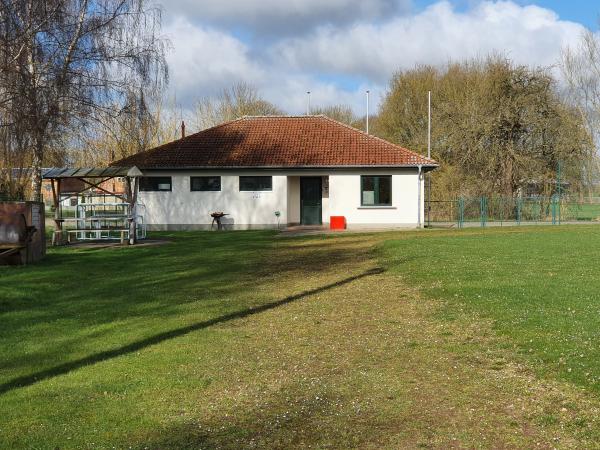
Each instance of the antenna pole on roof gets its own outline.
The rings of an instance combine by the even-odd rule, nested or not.
[[[366,134],[369,134],[369,100],[370,92],[368,89],[366,92]]]
[[[428,150],[427,157],[431,159],[431,91],[428,91]]]
[[[428,91],[428,144],[427,157],[431,159],[431,91]],[[427,221],[428,227],[430,222],[431,200],[431,172],[427,176],[428,185],[427,188]]]
[[[311,100],[310,95],[311,97],[311,92],[309,91],[307,91],[307,107],[306,114],[307,116],[310,115],[311,106],[310,102]]]
[[[185,138],[185,124],[183,120],[181,123],[181,137],[182,139]]]

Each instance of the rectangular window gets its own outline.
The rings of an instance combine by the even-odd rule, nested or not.
[[[392,202],[392,178],[389,174],[384,176],[361,176],[361,206],[391,206]]]
[[[140,180],[139,190],[144,192],[155,191],[172,191],[172,184],[171,177],[141,177]]]
[[[221,176],[194,176],[190,178],[190,191],[221,191]]]
[[[272,176],[239,176],[239,191],[272,191]]]

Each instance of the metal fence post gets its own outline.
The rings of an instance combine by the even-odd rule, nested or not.
[[[480,200],[480,219],[481,227],[485,227],[486,226],[487,218],[487,198],[485,197],[481,197]]]
[[[561,211],[562,205],[562,197],[560,194],[557,200],[558,204],[558,224],[561,225],[562,217],[562,209]]]
[[[464,222],[464,198],[459,196],[458,201],[458,212],[457,216],[458,222],[458,228],[463,228]]]
[[[484,197],[484,217],[485,223],[484,221],[484,226],[487,225],[488,215],[488,198],[486,197]]]

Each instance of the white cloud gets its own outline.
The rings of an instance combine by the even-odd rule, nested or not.
[[[311,91],[311,107],[315,108],[341,104],[351,106],[356,113],[362,115],[366,113],[366,90],[370,89],[372,93],[371,99],[372,113],[384,91],[384,87],[362,84],[355,89],[349,90],[341,88],[332,82],[323,82],[310,75],[292,75],[280,83],[271,82],[266,86],[262,87],[261,91],[268,100],[279,105],[285,110],[293,114],[304,114],[307,106],[307,91]]]
[[[287,39],[277,45],[273,58],[286,60],[288,67],[305,70],[366,76],[370,79],[384,82],[395,70],[412,67],[416,64],[444,64],[449,61],[485,55],[495,51],[502,52],[519,63],[548,66],[556,62],[562,47],[577,40],[584,29],[582,25],[560,20],[556,14],[550,10],[534,6],[520,6],[512,2],[484,2],[465,12],[457,12],[448,1],[438,3],[411,17],[397,17],[381,25],[362,23],[343,29],[326,26],[303,38]]]
[[[215,23],[241,26],[253,29],[258,33],[267,34],[274,32],[285,34],[292,32],[301,32],[311,27],[325,23],[340,24],[363,20],[372,20],[410,11],[411,0],[251,0],[163,0],[164,7],[168,14],[175,15],[183,15],[193,22]]]
[[[312,105],[323,106],[342,103],[357,106],[357,96],[355,92],[349,92],[336,86],[333,82],[326,83],[318,80],[313,74],[293,70],[272,60],[265,60],[254,55],[249,46],[238,39],[221,31],[211,28],[196,26],[183,19],[177,19],[164,30],[171,41],[173,49],[168,58],[171,75],[170,86],[178,101],[189,114],[195,102],[204,97],[213,95],[237,82],[244,81],[258,88],[264,97],[283,109],[292,113],[304,113],[306,106],[306,90],[312,90]]]
[[[175,88],[178,94],[184,97],[191,95],[197,98],[213,94],[219,91],[222,87],[230,85],[240,80],[251,82],[264,78],[265,74],[264,70],[253,61],[250,55],[250,48],[239,40],[221,31],[205,27],[195,26],[186,20],[180,18],[171,23],[165,30],[166,36],[170,39],[173,49],[167,57],[171,75],[171,86]]]
[[[270,42],[259,43],[236,36],[216,21],[227,13],[232,17],[247,14],[256,18],[273,17],[282,25],[291,24],[290,11],[306,16],[312,8],[320,14],[328,8],[342,9],[354,0],[291,0],[287,2],[280,0],[233,0],[222,6],[215,0],[202,2],[206,18],[216,17],[215,22],[208,25],[195,23],[185,15],[174,16],[165,31],[170,36],[174,49],[168,59],[171,73],[171,87],[184,107],[189,107],[199,98],[212,95],[236,82],[245,81],[257,87],[266,98],[291,113],[304,113],[306,103],[306,90],[312,91],[312,104],[322,106],[341,103],[350,104],[361,116],[365,111],[365,89],[372,90],[372,105],[376,106],[390,77],[396,70],[409,68],[417,64],[443,65],[449,61],[485,55],[494,51],[500,52],[523,64],[549,66],[557,61],[562,47],[576,42],[584,29],[582,25],[562,20],[550,10],[534,6],[520,6],[510,1],[494,2],[490,1],[480,2],[465,11],[457,11],[448,1],[439,2],[412,16],[395,15],[383,22],[374,22],[368,18],[359,22],[335,24],[325,17],[320,19],[321,25],[291,39],[287,32],[274,36]],[[372,6],[396,3],[387,0],[355,3]],[[177,0],[180,6],[186,3],[182,0]]]

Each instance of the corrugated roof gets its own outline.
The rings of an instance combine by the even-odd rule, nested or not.
[[[436,162],[407,149],[323,116],[260,116],[237,119],[121,160],[114,164],[120,166],[136,166],[142,169],[229,168],[299,168],[322,167],[363,167],[368,166],[391,167],[403,167],[412,166],[437,167]]]
[[[132,167],[130,166],[125,167],[123,166],[110,166],[112,167],[96,168],[51,168],[43,171],[42,178],[46,179],[55,178],[53,179],[62,178],[94,178],[117,177],[122,177],[127,176]]]

